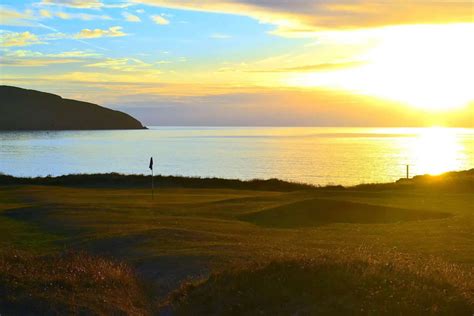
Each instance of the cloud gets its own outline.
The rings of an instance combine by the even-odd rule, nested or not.
[[[78,33],[74,35],[74,38],[79,39],[99,38],[102,37],[117,37],[126,36],[127,34],[121,31],[122,27],[118,26],[114,26],[107,29],[92,29],[94,30],[88,29],[84,29],[82,30]]]
[[[109,69],[119,71],[131,72],[136,71],[146,70],[151,69],[152,65],[135,58],[108,58],[104,60],[96,63],[86,65],[86,67],[101,68]]]
[[[32,26],[30,19],[34,18],[33,17],[33,13],[30,9],[23,12],[15,11],[17,10],[4,6],[0,5],[0,25],[13,26]]]
[[[327,71],[357,67],[366,64],[365,62],[355,61],[349,61],[351,62],[330,63],[314,64],[306,65],[291,67],[278,68],[268,69],[264,69],[244,70],[247,72],[304,72],[308,72]]]
[[[113,19],[109,16],[104,14],[70,13],[68,13],[61,11],[57,12],[49,10],[44,9],[34,10],[26,10],[23,12],[16,11],[16,10],[9,7],[3,6],[0,5],[0,25],[15,26],[21,26],[46,27],[38,21],[45,19],[50,19],[56,17],[66,20],[73,19],[77,19],[86,21],[97,20],[109,20]]]
[[[87,51],[67,51],[59,53],[49,53],[49,54],[27,50],[16,50],[12,51],[5,51],[0,62],[0,65],[14,67],[37,67],[46,66],[54,64],[60,64],[84,62],[86,60],[99,57],[100,55],[96,53]]]
[[[91,9],[114,8],[124,8],[129,7],[135,4],[127,0],[122,0],[117,3],[109,4],[104,3],[100,0],[42,0],[38,5],[50,5],[66,7],[80,9]]]
[[[158,15],[154,15],[150,17],[152,18],[151,19],[157,24],[162,25],[166,25],[170,23],[169,20],[168,20],[162,16]]]
[[[219,33],[215,33],[210,35],[210,38],[217,39],[221,39],[225,40],[226,39],[230,39],[231,37],[230,35]]]
[[[117,96],[105,103],[119,110],[125,110],[149,125],[232,126],[398,126],[422,126],[436,119],[436,114],[431,115],[419,110],[381,99],[339,91],[322,89],[306,90],[293,90],[261,89],[254,92],[235,91],[221,94],[184,96],[180,95],[164,95],[160,93],[148,93]],[[472,122],[461,116],[469,113],[467,109],[452,114],[449,125],[458,126],[472,126]]]
[[[38,44],[45,44],[38,37],[38,36],[28,31],[20,33],[16,32],[6,32],[0,33],[0,45],[4,47],[22,46],[26,46]]]
[[[233,0],[211,1],[173,0],[135,0],[133,2],[171,8],[233,14],[249,16],[263,23],[269,23],[278,26],[273,33],[284,36],[310,36],[316,31],[324,29],[349,29],[378,27],[391,25],[448,23],[459,22],[472,22],[472,1],[463,0],[459,1],[441,0],[419,0],[409,1],[401,0],[385,1],[363,0],[358,1],[340,0],[330,0],[326,1],[314,0],[299,0],[295,1],[281,0],[264,1],[258,0]]]
[[[101,8],[105,5],[99,0],[42,0],[41,4],[44,5],[53,5],[69,7],[73,8],[92,9],[96,9]]]
[[[125,19],[126,21],[131,22],[141,22],[141,21],[140,17],[137,16],[129,13],[127,12],[123,12],[122,15]]]
[[[48,18],[52,18],[53,16],[48,10],[42,9],[39,12],[41,17]]]
[[[42,36],[42,39],[47,41],[56,40],[67,39],[71,38],[71,35],[65,34],[66,33],[57,32],[56,33],[52,33],[46,34]]]
[[[113,19],[110,16],[106,15],[87,14],[85,13],[73,13],[58,12],[54,13],[51,13],[58,17],[65,20],[74,19],[78,19],[86,21],[97,20],[109,20]]]

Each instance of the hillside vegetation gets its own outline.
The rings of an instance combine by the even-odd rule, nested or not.
[[[116,129],[142,129],[144,128],[140,122],[128,114],[103,107],[91,103],[68,99],[64,99],[57,95],[33,90],[29,90],[11,86],[0,85],[0,130],[93,130]]]

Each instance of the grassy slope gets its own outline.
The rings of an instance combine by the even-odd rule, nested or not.
[[[337,251],[324,253],[315,256],[278,260],[269,264],[236,269],[214,274],[204,281],[185,284],[171,295],[163,305],[161,310],[169,310],[178,315],[260,315],[265,314],[288,315],[298,314],[309,315],[333,314],[340,315],[386,315],[422,315],[426,314],[469,315],[473,303],[469,291],[472,287],[472,276],[450,265],[432,259],[426,267],[427,262],[392,254],[378,255],[357,254]]]
[[[212,271],[219,271],[238,266],[247,274],[249,262],[256,262],[260,265],[275,260],[280,261],[302,256],[315,259],[323,252],[346,251],[344,257],[357,258],[361,246],[369,254],[384,253],[389,250],[415,257],[422,262],[418,267],[422,270],[424,261],[427,265],[434,257],[449,265],[454,265],[453,271],[466,272],[472,278],[474,263],[474,214],[471,210],[474,198],[471,190],[442,191],[436,190],[380,188],[369,190],[365,187],[343,190],[315,190],[284,192],[238,189],[159,188],[153,202],[148,190],[136,188],[95,188],[28,185],[0,187],[0,247],[11,246],[41,255],[54,254],[65,248],[74,248],[123,260],[135,268],[141,276],[150,281],[155,296],[162,297],[188,277],[206,276]],[[348,213],[351,203],[391,208],[395,212],[425,214],[429,212],[450,215],[446,217],[408,221],[398,215],[399,221],[381,222],[346,222],[340,216],[337,220],[321,221],[319,217],[303,219],[306,227],[283,225],[256,225],[241,219],[265,211],[282,208],[289,212],[309,208],[315,199],[331,200],[332,205],[342,205],[340,210]],[[288,278],[297,277],[299,269],[293,266],[294,275]],[[401,271],[407,275],[412,275],[412,271]],[[435,286],[432,291],[440,290]],[[456,287],[461,284],[449,284]],[[268,272],[271,279],[273,272]]]
[[[123,314],[144,315],[149,313],[146,294],[131,269],[124,264],[115,262],[83,253],[66,253],[62,255],[36,256],[23,251],[11,251],[0,252],[0,306],[2,313],[7,315],[52,314],[82,314],[119,315]]]

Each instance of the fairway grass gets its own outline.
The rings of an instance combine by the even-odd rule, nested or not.
[[[321,311],[329,313],[345,312],[339,308],[373,310],[375,314],[390,314],[385,305],[400,313],[410,309],[441,314],[473,310],[474,285],[473,276],[474,260],[474,196],[471,171],[468,178],[456,183],[454,190],[437,178],[421,181],[420,187],[406,184],[363,186],[345,189],[293,187],[277,182],[284,190],[247,189],[240,182],[238,188],[158,187],[152,201],[149,189],[138,186],[116,187],[62,184],[44,185],[23,183],[0,186],[0,253],[8,257],[11,251],[38,258],[32,262],[43,262],[44,258],[64,258],[64,254],[80,252],[97,259],[124,265],[138,290],[145,287],[144,302],[130,303],[127,313],[136,308],[144,313],[159,309],[185,314],[211,296],[216,298],[203,313],[218,314],[222,306],[233,306],[229,300],[242,301],[236,311],[259,313],[258,305],[266,312],[274,312],[276,307],[266,303],[272,298],[286,302],[288,308],[312,314]],[[14,287],[21,304],[23,289],[40,287],[43,283],[25,282],[25,287]],[[12,288],[8,270],[0,270],[4,288]],[[47,297],[56,290],[50,288],[37,299],[46,301],[41,304],[53,304]],[[89,311],[105,314],[95,303],[87,303]],[[399,309],[385,302],[391,297],[402,305]],[[324,295],[331,295],[330,305],[323,305]],[[0,297],[0,314],[5,308],[5,300]],[[69,304],[61,310],[74,310],[75,304]],[[286,276],[283,283],[274,283],[280,276]],[[306,276],[308,281],[304,287],[298,285]],[[78,285],[73,292],[79,292],[84,288]],[[56,297],[67,295],[60,290]],[[117,295],[127,297],[117,289]],[[345,292],[339,288],[346,283]]]
[[[432,219],[441,219],[450,216],[450,214],[438,212],[418,210],[413,210],[345,201],[325,199],[311,199],[288,204],[281,206],[243,215],[241,219],[263,226],[287,228],[310,227],[333,223],[358,223],[363,224],[396,223],[406,221],[418,221]]]

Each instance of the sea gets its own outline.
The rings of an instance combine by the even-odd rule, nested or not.
[[[438,174],[442,172],[474,168],[474,129],[452,128],[363,128],[319,127],[149,127],[149,130],[67,131],[40,131],[0,132],[0,173],[17,176],[54,176],[68,174],[117,172],[127,174],[150,174],[149,161],[152,156],[154,160],[154,174],[247,179],[264,179],[275,178],[318,185],[336,184],[351,185],[362,183],[373,183],[390,182],[407,176],[407,164],[409,177],[422,174]]]

